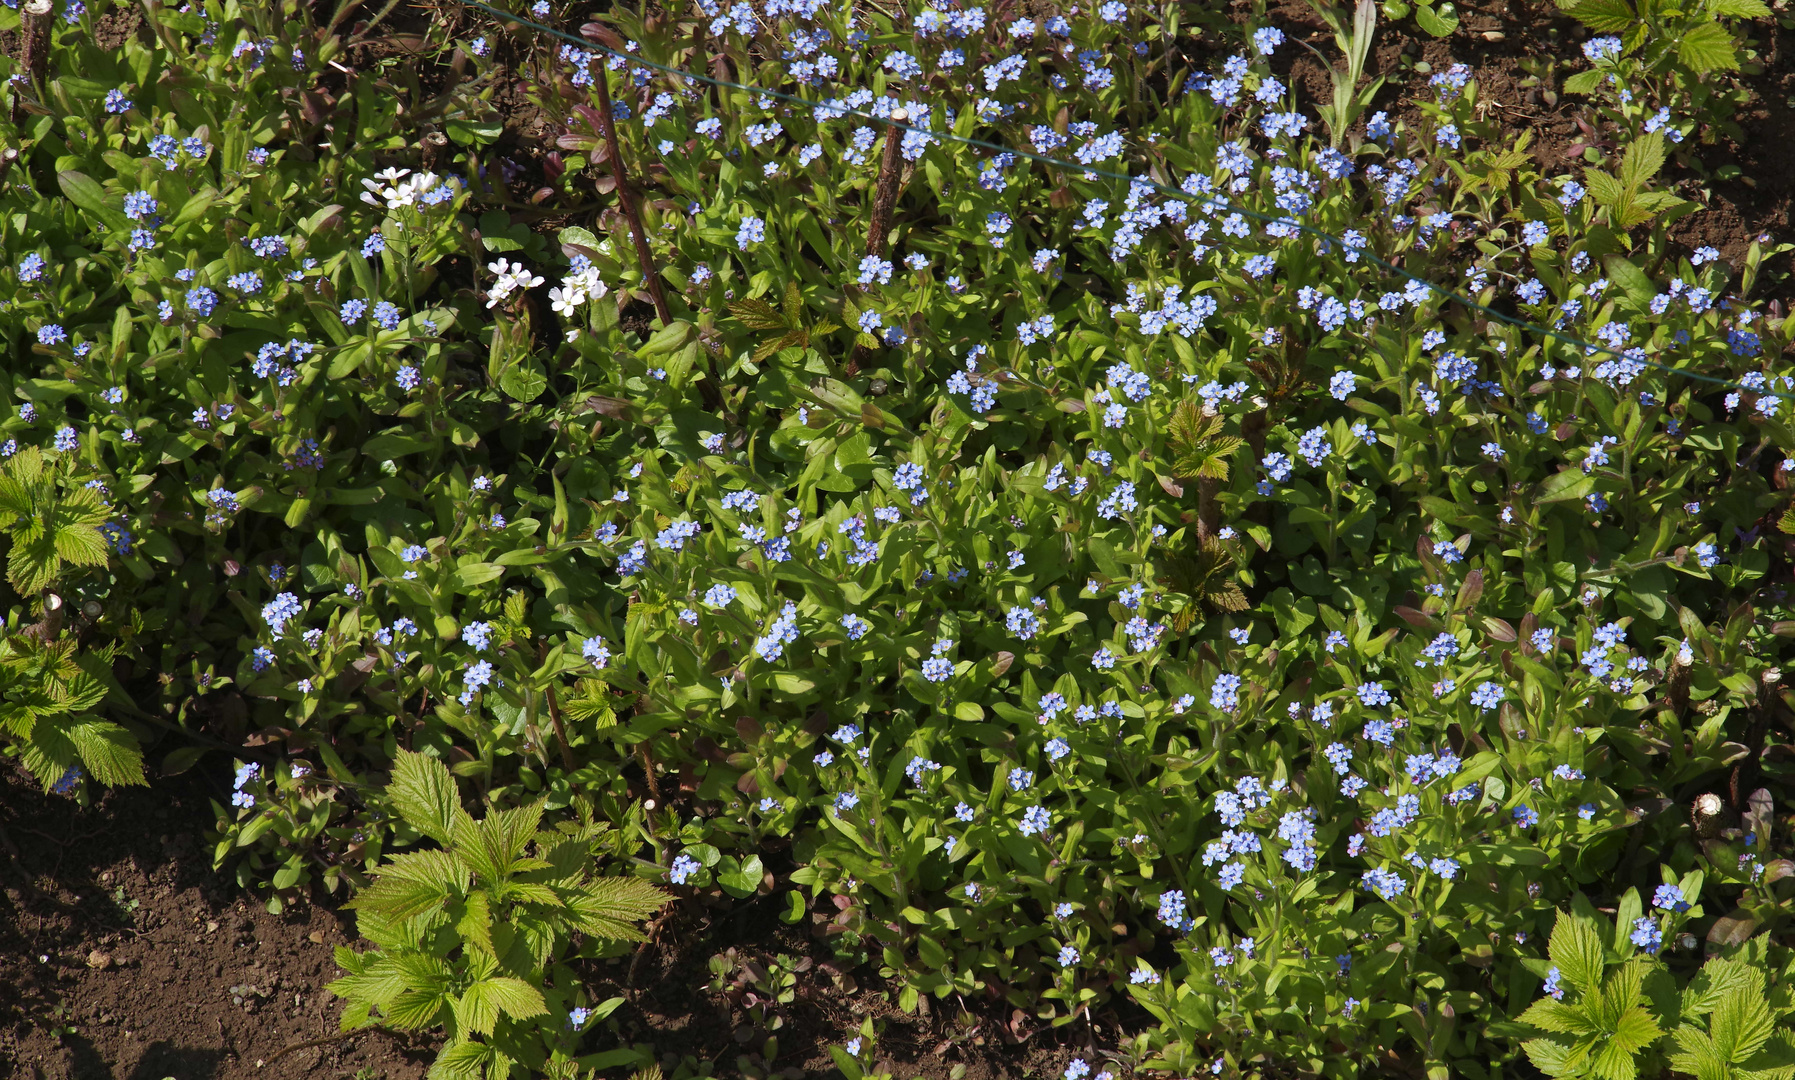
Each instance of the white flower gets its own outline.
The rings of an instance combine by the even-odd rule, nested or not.
[[[597,300],[608,294],[608,286],[600,279],[598,269],[589,267],[578,273],[570,275],[564,279],[564,285],[577,288],[590,299]]]
[[[420,195],[434,185],[436,178],[433,174],[425,173],[407,180],[409,170],[388,168],[370,179],[365,178],[360,182],[366,190],[360,195],[363,202],[378,207],[384,202],[388,210],[413,205]],[[378,181],[386,181],[390,186],[384,186]]]
[[[539,275],[532,275],[529,270],[520,263],[514,264],[502,258],[489,265],[488,269],[497,276],[489,292],[488,309],[507,298],[516,289],[521,288],[526,289],[533,288],[543,283],[544,279]]]
[[[413,206],[425,194],[437,186],[439,179],[433,172],[420,173],[397,185],[387,193],[389,209]]]
[[[586,298],[583,291],[570,284],[566,288],[551,289],[549,295],[554,312],[564,317],[572,317],[578,310],[579,306],[585,302]]]

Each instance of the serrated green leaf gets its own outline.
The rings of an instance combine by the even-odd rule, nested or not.
[[[64,730],[68,741],[74,745],[86,770],[96,779],[107,785],[148,785],[144,776],[141,748],[125,728],[111,722],[99,720],[86,720],[66,726]]]
[[[1759,995],[1764,992],[1765,981],[1763,972],[1746,963],[1732,959],[1714,959],[1705,964],[1690,981],[1684,993],[1683,1011],[1692,1015],[1705,1015],[1711,1013],[1727,995],[1740,992]]]
[[[1647,181],[1656,176],[1662,167],[1665,159],[1664,139],[1662,134],[1650,133],[1638,137],[1629,144],[1623,156],[1619,179],[1624,186],[1635,191],[1640,190]]]
[[[1580,1009],[1566,1004],[1551,997],[1543,997],[1534,1003],[1519,1017],[1519,1021],[1553,1033],[1577,1035],[1591,1034],[1602,1030]]]
[[[1560,910],[1549,942],[1548,951],[1552,962],[1571,985],[1586,995],[1595,992],[1600,983],[1604,964],[1602,944],[1594,927],[1586,920]]]
[[[1776,1032],[1775,1024],[1759,982],[1759,986],[1733,985],[1723,993],[1709,1018],[1708,1029],[1717,1053],[1729,1063],[1740,1063],[1758,1052]]]
[[[1695,74],[1702,75],[1721,70],[1735,70],[1738,66],[1738,59],[1730,34],[1717,23],[1708,22],[1689,27],[1677,40],[1677,55],[1679,60]]]
[[[1637,1080],[1637,1067],[1632,1053],[1613,1042],[1598,1044],[1588,1062],[1591,1075],[1599,1080]]]
[[[55,529],[52,541],[55,552],[63,560],[79,566],[103,566],[108,560],[108,547],[102,534],[94,526],[83,524],[65,524]]]
[[[1567,10],[1569,14],[1592,29],[1602,33],[1619,33],[1628,29],[1634,23],[1636,16],[1631,6],[1624,0],[1583,0]]]
[[[429,1080],[470,1080],[482,1075],[493,1058],[495,1051],[487,1044],[475,1041],[448,1044],[441,1051],[427,1074]]]
[[[1548,1039],[1534,1039],[1523,1044],[1523,1049],[1532,1063],[1550,1077],[1558,1078],[1574,1076],[1582,1070],[1587,1054],[1586,1048]]]
[[[1625,195],[1625,190],[1619,180],[1600,170],[1590,168],[1585,170],[1586,183],[1597,205],[1612,210],[1621,202]]]
[[[1669,1062],[1674,1069],[1691,1074],[1698,1080],[1729,1080],[1729,1071],[1707,1034],[1692,1026],[1684,1025],[1674,1033],[1680,1051],[1669,1055]]]
[[[437,759],[401,748],[394,768],[388,792],[395,808],[406,821],[419,831],[445,845],[449,843],[458,817],[466,817],[460,809],[455,783],[447,768]]]
[[[406,919],[440,908],[460,895],[467,886],[467,872],[450,852],[427,849],[398,854],[383,863],[372,882],[344,906],[354,909],[374,912],[396,919]]]
[[[1620,1016],[1608,1038],[1610,1044],[1618,1047],[1629,1056],[1654,1042],[1663,1034],[1656,1021],[1644,1008],[1636,1006],[1629,1009]]]
[[[515,977],[502,976],[485,980],[482,984],[489,999],[506,1015],[515,1019],[522,1019],[547,1013],[547,1008],[543,996],[536,988]]]
[[[392,998],[381,1010],[389,1025],[404,1030],[419,1030],[438,1025],[443,1011],[450,1003],[448,998],[439,992],[425,992],[406,990]]]

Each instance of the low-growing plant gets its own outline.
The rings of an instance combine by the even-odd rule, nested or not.
[[[490,811],[478,822],[460,807],[453,778],[444,765],[424,755],[401,751],[395,765],[389,799],[406,824],[442,846],[400,853],[384,859],[369,885],[350,901],[359,931],[374,947],[363,952],[339,946],[336,961],[348,973],[327,987],[348,1002],[341,1021],[343,1031],[380,1023],[400,1029],[442,1029],[444,1041],[431,1076],[528,1076],[576,1059],[577,1029],[594,1013],[616,1008],[617,1001],[586,1008],[578,979],[566,966],[571,957],[600,954],[579,937],[605,943],[643,940],[637,925],[664,905],[668,896],[640,879],[593,876],[590,868],[595,825],[540,831],[542,803]]]
[[[1748,39],[1750,20],[1768,20],[1772,10],[1759,0],[1702,0],[1692,3],[1649,0],[1558,0],[1558,8],[1598,34],[1581,47],[1592,68],[1566,78],[1562,88],[1568,93],[1597,96],[1600,116],[1615,121],[1631,137],[1663,131],[1679,143],[1686,135],[1697,134],[1704,145],[1712,145],[1719,137],[1743,137],[1732,116],[1749,100],[1749,92],[1729,76],[1756,58]]]
[[[107,686],[84,669],[73,638],[44,639],[45,635],[28,632],[10,632],[0,638],[0,734],[7,739],[5,749],[48,790],[55,788],[71,792],[83,774],[108,785],[140,785],[145,783],[140,745],[127,729],[95,712],[107,695]],[[90,654],[85,660],[105,664],[104,654]]]

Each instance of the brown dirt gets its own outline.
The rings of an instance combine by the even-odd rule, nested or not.
[[[1495,118],[1506,142],[1529,130],[1531,155],[1546,177],[1582,172],[1582,133],[1577,122],[1585,99],[1556,93],[1564,78],[1586,68],[1580,48],[1590,33],[1540,0],[1493,0],[1478,4],[1459,2],[1460,29],[1446,40],[1417,32],[1411,21],[1379,24],[1367,77],[1388,76],[1376,105],[1414,124],[1420,114],[1406,103],[1426,93],[1426,74],[1416,74],[1402,62],[1424,61],[1437,73],[1460,61],[1472,67],[1485,119]],[[1687,250],[1712,244],[1733,267],[1740,267],[1749,245],[1765,233],[1778,238],[1789,228],[1795,196],[1795,33],[1765,22],[1754,29],[1762,70],[1741,73],[1752,99],[1735,117],[1744,137],[1736,140],[1716,131],[1713,145],[1699,145],[1700,133],[1684,143],[1683,151],[1699,159],[1710,174],[1728,164],[1740,167],[1736,179],[1703,181],[1697,172],[1673,163],[1665,171],[1681,196],[1705,203],[1707,208],[1673,223],[1670,236]],[[1267,21],[1307,40],[1328,56],[1336,54],[1331,34],[1305,0],[1282,0],[1271,7]],[[1299,48],[1280,58],[1304,101],[1325,102],[1331,98],[1330,78],[1310,53]],[[1787,296],[1789,264],[1764,267],[1759,286]],[[1550,80],[1529,87],[1522,63],[1557,63]]]
[[[289,1048],[336,1035],[341,1004],[321,988],[338,974],[331,949],[354,941],[353,921],[332,913],[324,896],[274,915],[212,871],[205,834],[215,823],[212,801],[228,794],[228,778],[200,771],[156,780],[152,788],[115,789],[87,807],[40,791],[16,771],[0,778],[0,1073],[37,1080],[189,1080],[363,1078],[418,1080],[434,1056],[433,1041],[374,1032],[282,1053]],[[685,1058],[711,1063],[714,1075],[827,1075],[834,1067],[828,1048],[854,1036],[867,1016],[881,1029],[879,1063],[905,1080],[998,1080],[1059,1072],[1073,1055],[1095,1060],[1125,1037],[1113,1016],[1054,1030],[998,1000],[949,998],[910,1016],[895,1007],[896,989],[867,965],[836,978],[818,914],[796,927],[780,922],[781,895],[735,905],[691,896],[677,903],[638,957],[594,965],[587,975],[593,1001],[623,995],[627,1003],[587,1038],[589,1052],[624,1044],[649,1047],[671,1074]],[[762,964],[782,954],[809,961],[793,1002],[756,1017],[742,997],[712,992],[711,958],[729,949]],[[775,1058],[763,1059],[769,1034],[778,1038]]]
[[[676,908],[640,961],[619,960],[592,974],[587,986],[596,1000],[619,994],[629,1000],[612,1017],[622,1042],[653,1045],[669,1076],[685,1056],[718,1064],[718,1074],[782,1074],[790,1080],[834,1073],[829,1047],[854,1037],[869,1016],[879,1033],[878,1054],[870,1062],[904,1080],[1007,1080],[1018,1077],[1058,1075],[1073,1056],[1096,1062],[1125,1038],[1121,1028],[1105,1018],[1056,1030],[996,999],[953,997],[929,1001],[914,1015],[896,1008],[898,985],[878,977],[873,963],[850,971],[835,970],[820,928],[835,911],[826,902],[806,919],[811,931],[778,920],[784,896],[776,894],[724,908],[693,898]],[[763,966],[782,955],[809,967],[797,975],[795,1001],[751,1014],[749,1000],[712,990],[711,959],[727,950]],[[762,1056],[769,1035],[777,1039],[777,1056],[769,1061]]]
[[[435,1051],[423,1041],[409,1047],[380,1032],[274,1057],[290,1045],[335,1034],[340,1005],[320,988],[337,974],[331,953],[352,928],[322,908],[304,905],[276,917],[213,873],[202,833],[215,821],[209,800],[229,788],[207,774],[156,780],[153,787],[113,790],[85,809],[68,798],[44,795],[27,779],[13,773],[0,778],[0,828],[10,840],[0,850],[0,1075],[48,1080],[263,1078],[267,1080],[353,1076],[365,1067],[386,1080],[421,1078]]]

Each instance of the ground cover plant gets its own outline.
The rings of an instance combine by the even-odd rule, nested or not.
[[[707,2],[602,12],[465,6],[374,53],[384,13],[283,2],[0,13],[25,46],[6,86],[0,240],[12,278],[0,522],[8,531],[4,746],[47,792],[79,798],[229,757],[236,788],[209,838],[218,868],[275,910],[312,895],[353,909],[366,942],[339,954],[344,1025],[442,1032],[436,1076],[572,1075],[647,1065],[584,982],[591,963],[626,955],[664,903],[773,904],[827,940],[831,972],[877,974],[905,1012],[934,1001],[1031,1017],[1064,1041],[1066,1080],[1096,1075],[1794,1076],[1789,652],[1795,316],[1775,300],[1792,247],[1764,235],[1730,259],[1672,236],[1702,205],[1677,181],[1727,129],[1769,9],[1747,0],[1682,9],[1584,0],[1561,13],[1587,30],[1559,90],[1582,101],[1576,168],[1546,169],[1488,113],[1468,66],[1443,64],[1399,85],[1367,59],[1398,18],[1445,35],[1448,4],[1318,9],[1331,33],[1300,41],[1267,12],[1181,3],[1046,7]],[[770,1074],[797,965],[720,958],[715,981],[770,1034],[737,1068]],[[505,146],[500,98],[532,108],[554,149],[526,166]],[[878,1074],[872,1021],[835,1049],[844,1076]],[[1297,53],[1327,65],[1325,100],[1294,90]],[[129,16],[136,29],[102,48],[98,20]]]

